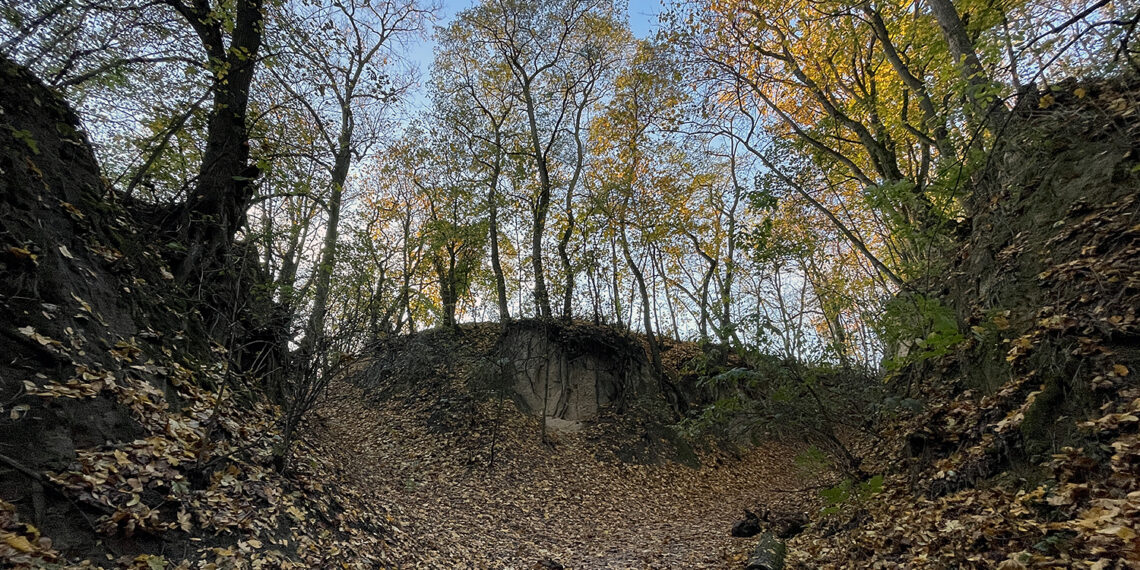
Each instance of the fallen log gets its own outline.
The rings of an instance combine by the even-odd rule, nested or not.
[[[786,552],[786,545],[771,532],[764,532],[760,537],[754,549],[745,566],[745,570],[783,570]]]

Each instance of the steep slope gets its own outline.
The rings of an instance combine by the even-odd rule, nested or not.
[[[0,566],[7,568],[96,567],[326,567],[343,564],[372,567],[390,564],[390,545],[399,543],[383,505],[340,484],[337,470],[301,442],[297,455],[306,459],[286,476],[273,471],[272,455],[280,440],[276,410],[259,399],[260,388],[232,370],[239,357],[210,342],[201,312],[210,308],[177,287],[137,203],[131,207],[105,183],[73,112],[29,73],[0,58],[0,356]]]
[[[942,299],[957,311],[968,338],[951,354],[907,367],[896,376],[897,385],[917,388],[911,395],[925,402],[925,410],[888,423],[879,446],[884,451],[869,468],[887,475],[880,494],[847,501],[840,514],[820,520],[811,531],[791,542],[793,562],[800,568],[1132,568],[1140,558],[1140,419],[1140,324],[1136,314],[1140,304],[1140,85],[1125,82],[1073,83],[1024,101],[972,190],[968,235],[943,281]]]

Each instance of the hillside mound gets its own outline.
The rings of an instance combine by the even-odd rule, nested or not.
[[[584,322],[521,320],[506,324],[465,324],[453,329],[436,329],[382,340],[366,351],[357,373],[349,375],[346,380],[363,388],[370,399],[377,401],[394,399],[410,407],[425,408],[432,430],[473,437],[472,426],[494,420],[486,416],[479,404],[490,401],[509,404],[502,409],[543,419],[536,431],[544,441],[551,432],[582,432],[599,446],[597,453],[632,462],[696,461],[690,447],[670,426],[680,419],[667,403],[651,371],[643,338],[626,330]],[[675,342],[665,353],[688,354],[677,359],[679,365],[701,350]],[[687,398],[700,400],[699,390],[688,390]],[[677,369],[668,369],[665,374],[678,377]]]
[[[1140,437],[1140,320],[1140,101],[1140,85],[1125,82],[1073,83],[1034,97],[1026,97],[973,185],[967,236],[935,294],[956,313],[966,337],[952,352],[906,366],[892,380],[926,406],[888,422],[869,469],[887,475],[878,494],[847,495],[842,508],[790,543],[794,565],[801,568],[1124,568],[1140,559]]]

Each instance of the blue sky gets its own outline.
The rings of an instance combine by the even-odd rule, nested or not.
[[[640,38],[648,38],[658,30],[658,15],[663,9],[662,0],[628,0],[629,25],[634,35]],[[409,60],[418,68],[421,83],[425,81],[431,65],[434,43],[430,37],[419,41],[409,42],[406,53]],[[444,25],[459,12],[476,4],[476,0],[442,0],[443,5],[436,25]],[[413,108],[423,106],[426,102],[421,88],[409,96],[408,100]]]
[[[636,36],[640,38],[645,38],[657,31],[658,27],[657,16],[663,9],[662,0],[629,0],[629,17],[631,29]]]

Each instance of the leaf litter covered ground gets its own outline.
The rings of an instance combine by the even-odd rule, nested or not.
[[[1058,86],[1038,105],[1030,105],[1025,122],[1010,128],[975,196],[974,233],[958,252],[953,282],[972,335],[952,353],[905,370],[928,401],[922,412],[887,423],[879,432],[886,443],[870,460],[872,468],[887,473],[882,493],[828,521],[822,520],[788,543],[791,568],[1072,569],[1119,570],[1140,568],[1140,321],[1140,133],[1140,84],[1109,81]],[[979,376],[992,385],[979,387]]]
[[[411,539],[400,563],[415,567],[540,568],[543,561],[552,561],[570,568],[725,568],[739,565],[753,541],[730,537],[729,530],[745,509],[762,505],[790,510],[806,497],[790,491],[805,486],[794,464],[795,449],[769,443],[747,452],[739,459],[721,458],[698,470],[678,464],[636,465],[597,459],[598,447],[588,433],[554,433],[542,444],[538,419],[519,414],[509,401],[497,412],[495,401],[481,405],[481,421],[467,429],[442,433],[431,428],[429,404],[409,405],[407,400],[371,401],[362,389],[343,383],[334,385],[329,399],[316,413],[318,448],[336,459],[345,469],[345,479],[363,492],[383,497]],[[494,464],[490,468],[491,440],[495,442]]]

